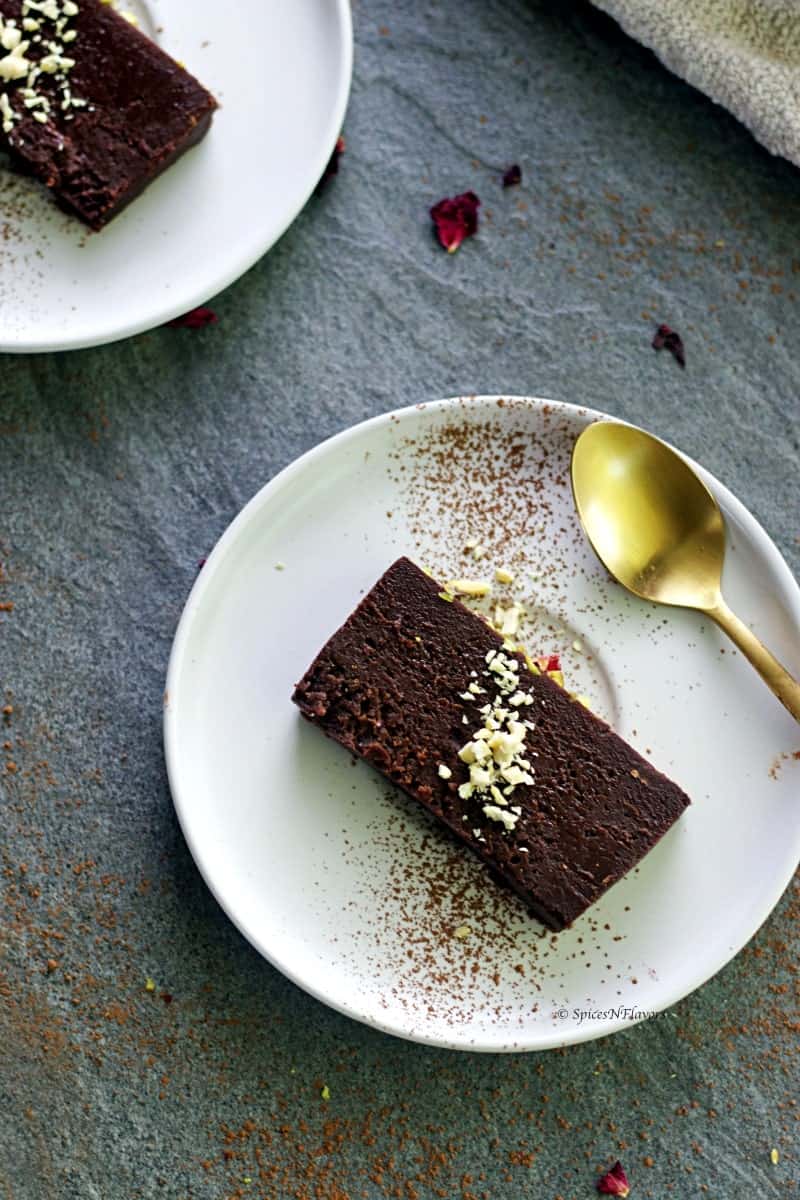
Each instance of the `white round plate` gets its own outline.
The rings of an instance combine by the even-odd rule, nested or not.
[[[165,696],[165,742],[171,787],[184,834],[206,881],[232,920],[269,961],[317,998],[377,1028],[441,1046],[490,1051],[540,1049],[605,1035],[670,1006],[720,969],[751,937],[779,899],[800,857],[800,730],[722,634],[698,614],[639,602],[610,581],[589,550],[572,505],[568,467],[574,438],[599,413],[534,399],[480,397],[417,406],[365,422],[308,452],[260,491],[226,531],[197,578],[175,638]],[[646,860],[565,933],[548,934],[419,808],[303,720],[290,702],[292,688],[326,640],[390,563],[404,553],[439,576],[491,574],[500,564],[515,571],[513,593],[530,611],[521,635],[532,653],[561,652],[568,688],[588,695],[596,712],[689,793],[694,803]],[[730,537],[723,585],[731,605],[796,673],[800,668],[800,591],[774,545],[738,500],[703,470],[725,513]],[[464,543],[478,536],[487,552],[479,563],[464,556]]]
[[[250,268],[281,235],[308,200],[326,165],[342,127],[352,71],[352,31],[349,0],[238,0],[221,8],[215,0],[119,0],[119,8],[136,10],[143,28],[208,87],[221,103],[206,139],[170,168],[100,233],[90,233],[74,218],[61,212],[41,186],[0,166],[0,204],[3,210],[3,237],[0,241],[0,351],[22,352],[72,349],[110,342],[155,327],[207,301]]]

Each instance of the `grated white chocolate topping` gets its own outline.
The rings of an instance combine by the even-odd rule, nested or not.
[[[479,709],[483,721],[459,752],[459,759],[469,768],[469,778],[458,787],[458,794],[463,799],[479,798],[485,818],[504,826],[506,832],[514,829],[521,814],[521,808],[510,803],[514,790],[521,785],[534,783],[534,769],[525,754],[525,740],[534,723],[521,717],[521,711],[534,704],[534,697],[520,687],[518,660],[498,649],[487,652],[482,676],[492,685],[493,698]],[[471,700],[480,694],[489,694],[473,680],[460,698]]]
[[[73,95],[68,78],[76,60],[65,52],[77,39],[77,32],[68,25],[79,14],[79,7],[75,0],[22,0],[20,19],[0,17],[0,69],[0,84],[17,85],[11,95],[7,89],[0,93],[0,122],[3,132],[10,135],[26,109],[37,123],[46,124],[52,120],[54,106],[60,111],[66,121],[74,119],[73,109],[86,107],[87,102]],[[56,89],[40,90],[39,81],[43,77],[52,79]]]

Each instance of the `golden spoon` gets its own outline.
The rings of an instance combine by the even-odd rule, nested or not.
[[[598,557],[617,581],[636,595],[653,602],[696,609],[706,614],[724,630],[796,720],[800,721],[800,685],[740,619],[726,606],[720,587],[725,548],[725,525],[715,498],[685,461],[662,441],[636,428],[612,422],[596,422],[585,429],[574,445],[571,469],[573,493],[580,519]]]

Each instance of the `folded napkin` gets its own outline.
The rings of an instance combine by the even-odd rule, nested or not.
[[[617,20],[626,32],[655,51],[666,66],[732,112],[772,152],[800,165],[800,0],[595,0],[596,5]]]

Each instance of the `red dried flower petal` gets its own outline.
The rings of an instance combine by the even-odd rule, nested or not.
[[[660,324],[653,338],[652,345],[655,350],[667,349],[673,356],[682,368],[685,368],[685,353],[682,339],[679,334],[665,324]]]
[[[600,1178],[596,1185],[598,1192],[621,1197],[628,1197],[630,1189],[627,1177],[621,1164],[618,1160],[612,1167],[609,1172]]]
[[[537,657],[534,661],[536,665],[542,673],[547,673],[561,670],[560,655],[556,653],[548,656],[544,655]]]
[[[475,192],[469,191],[452,198],[444,198],[430,209],[430,215],[433,221],[439,242],[449,253],[455,253],[465,238],[472,236],[478,229],[478,209],[481,203]]]
[[[315,192],[318,196],[322,191],[330,179],[338,173],[339,167],[339,161],[346,148],[345,139],[340,135],[329,160],[315,189]]]
[[[199,307],[168,322],[168,326],[172,328],[181,328],[198,329],[206,327],[212,324],[217,323],[218,319],[216,313],[208,307]]]
[[[521,167],[517,164],[513,164],[507,168],[503,175],[502,182],[504,188],[515,186],[520,184],[522,179]]]

